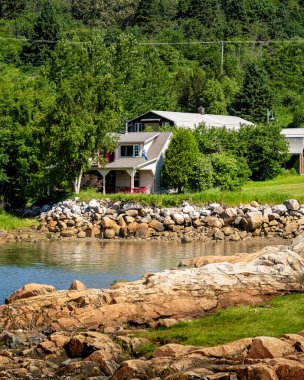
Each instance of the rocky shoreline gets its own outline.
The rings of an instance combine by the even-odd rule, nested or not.
[[[121,238],[128,239],[163,240],[180,240],[187,242],[196,240],[203,241],[237,241],[255,238],[272,238],[279,237],[289,239],[296,237],[304,231],[304,205],[299,204],[296,199],[286,200],[283,204],[273,206],[261,205],[254,201],[250,204],[231,207],[214,203],[202,207],[191,205],[186,202],[179,208],[160,208],[138,204],[93,200],[88,203],[71,200],[64,201],[52,206],[44,206],[39,217],[38,231],[42,234],[49,234],[53,237],[60,238],[74,237],[82,239],[87,238],[117,239]]]
[[[150,358],[141,357],[140,347],[150,342],[130,336],[130,327],[139,328],[169,326],[179,321],[201,317],[219,308],[241,304],[256,304],[276,295],[304,291],[304,237],[298,236],[290,246],[268,247],[252,255],[246,254],[230,257],[205,257],[181,262],[180,269],[168,270],[156,274],[148,273],[139,281],[118,283],[109,289],[88,289],[76,280],[68,291],[58,291],[50,285],[28,284],[7,298],[7,304],[0,307],[0,378],[41,379],[110,379],[114,380],[149,379],[185,380],[196,379],[249,380],[304,379],[304,334],[289,334],[280,339],[265,337],[250,338],[211,348],[196,347],[171,344],[156,349]]]

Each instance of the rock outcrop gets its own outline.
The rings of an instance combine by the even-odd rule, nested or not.
[[[97,329],[101,331],[113,331],[118,330],[127,322],[137,326],[148,326],[155,327],[161,325],[172,324],[172,320],[187,319],[202,316],[214,309],[239,304],[254,304],[277,294],[303,291],[304,260],[301,255],[304,238],[298,237],[291,247],[268,247],[253,255],[246,255],[236,256],[235,260],[225,260],[225,257],[209,259],[209,263],[201,262],[198,268],[189,267],[184,269],[168,270],[156,274],[148,273],[140,280],[132,282],[125,282],[117,283],[109,290],[87,289],[81,284],[75,282],[70,291],[58,291],[42,286],[43,294],[40,296],[32,290],[32,286],[26,286],[8,299],[12,304],[0,306],[0,328],[9,329],[16,329],[20,328],[24,330],[35,329],[41,331],[72,331],[79,328],[84,329]],[[25,290],[31,288],[30,292]]]
[[[304,230],[304,205],[300,205],[297,200],[291,199],[279,205],[272,206],[260,205],[256,202],[246,205],[242,205],[235,207],[227,207],[216,203],[208,204],[203,207],[190,205],[186,202],[179,208],[160,208],[152,206],[147,206],[140,204],[92,200],[88,203],[69,200],[59,203],[51,207],[44,208],[39,218],[40,222],[39,231],[46,232],[58,237],[93,238],[116,239],[120,237],[131,239],[156,239],[189,241],[196,240],[236,241],[256,237],[262,237],[271,238],[275,237],[292,238],[299,235]]]
[[[253,304],[267,299],[273,295],[304,291],[303,281],[304,271],[304,237],[297,237],[290,247],[268,247],[253,255],[240,255],[233,258],[217,257],[203,261],[184,263],[189,266],[181,269],[164,271],[156,274],[148,273],[141,280],[127,283],[118,283],[108,290],[88,289],[81,283],[75,280],[68,291],[58,291],[46,285],[29,284],[8,297],[10,303],[0,307],[0,378],[15,379],[71,379],[75,378],[114,380],[149,379],[182,380],[198,379],[213,380],[302,380],[304,376],[304,333],[284,335],[281,339],[265,336],[244,339],[215,347],[199,347],[170,344],[157,348],[152,356],[142,357],[143,349],[150,343],[145,339],[126,336],[125,324],[142,327],[170,326],[178,320],[195,318],[220,307],[239,304]]]

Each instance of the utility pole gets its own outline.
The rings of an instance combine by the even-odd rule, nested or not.
[[[219,44],[221,44],[221,75],[223,74],[224,68],[224,43],[223,41]]]

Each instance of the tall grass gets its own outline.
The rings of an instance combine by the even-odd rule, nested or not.
[[[3,230],[9,231],[17,229],[27,228],[32,227],[32,226],[37,224],[37,221],[34,219],[30,219],[18,217],[7,212],[1,209],[0,210],[0,229],[5,229]]]
[[[81,192],[79,196],[82,201],[88,201],[92,199],[110,199],[114,201],[139,202],[147,204],[153,204],[160,207],[176,207],[181,205],[184,200],[194,204],[201,205],[212,202],[222,203],[228,205],[235,205],[249,203],[254,200],[262,204],[277,204],[282,203],[285,199],[295,198],[304,204],[304,176],[295,176],[283,176],[270,181],[258,182],[248,182],[241,190],[231,191],[221,191],[217,189],[213,189],[198,193],[172,194],[124,194],[120,193],[116,194],[108,194],[104,195],[94,189],[90,189]]]
[[[295,294],[297,295],[280,296],[273,299],[265,304],[258,306],[247,306],[231,307],[221,310],[210,316],[191,322],[183,322],[166,329],[153,330],[140,334],[153,342],[163,344],[171,342],[176,342],[187,345],[212,346],[229,342],[247,337],[266,336],[279,337],[287,333],[298,333],[304,329],[304,321],[303,317],[304,309],[304,294]]]

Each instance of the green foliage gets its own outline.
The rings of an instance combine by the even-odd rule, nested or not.
[[[268,123],[267,125],[263,125],[244,127],[241,128],[239,133],[240,143],[239,153],[245,158],[252,173],[250,177],[254,180],[264,180],[271,179],[280,174],[283,164],[289,159],[288,146],[284,136],[280,134],[281,128],[274,124]]]
[[[5,137],[5,152],[6,158],[3,168],[6,174],[8,184],[1,187],[1,192],[7,204],[15,207],[24,204],[26,200],[32,197],[37,198],[46,190],[48,184],[45,178],[46,171],[44,167],[45,163],[44,156],[41,145],[45,132],[43,123],[47,114],[54,104],[53,89],[45,78],[28,76],[22,73],[18,70],[5,65],[0,65],[0,131]],[[39,182],[40,186],[36,186]]]
[[[168,188],[176,188],[180,194],[185,185],[186,187],[191,176],[193,167],[197,160],[199,152],[197,143],[192,133],[188,130],[181,129],[176,131],[170,143],[165,155],[165,162],[162,171],[162,184]]]
[[[226,153],[214,153],[210,155],[214,173],[214,185],[222,190],[233,190],[240,189],[247,181],[250,175],[250,171],[244,158],[241,157],[237,158],[230,154]]]
[[[231,108],[233,113],[254,122],[264,122],[266,119],[267,109],[272,109],[272,92],[268,80],[266,71],[259,65],[253,62],[246,67],[243,85],[239,93],[237,93]]]
[[[120,105],[114,90],[114,81],[109,63],[109,55],[100,37],[94,37],[83,47],[76,47],[63,43],[58,45],[53,59],[50,76],[55,81],[56,89],[56,105],[48,116],[47,135],[45,143],[49,152],[48,159],[52,177],[64,181],[71,181],[76,178],[82,170],[87,169],[91,155],[99,148],[111,150],[116,140],[109,133],[117,129],[120,112]]]
[[[206,155],[200,154],[198,157],[197,162],[194,164],[192,173],[189,179],[188,184],[190,190],[196,192],[203,191],[212,188],[214,183],[214,173],[213,169],[210,155]]]
[[[33,65],[40,65],[49,59],[56,45],[56,41],[58,41],[60,37],[60,27],[57,18],[56,12],[54,6],[50,0],[45,0],[42,10],[40,14],[36,20],[33,28],[33,32],[30,38],[35,41],[28,44],[24,46],[21,56],[22,60],[26,61],[29,59]],[[46,43],[36,42],[37,40],[50,41],[50,43]]]
[[[199,146],[200,152],[204,154],[210,154],[218,152],[226,152],[233,156],[238,160],[245,159],[245,166],[250,169],[251,174],[246,173],[252,180],[264,180],[271,179],[280,174],[283,164],[286,163],[289,157],[287,144],[283,135],[281,135],[281,128],[275,124],[269,123],[265,125],[249,126],[242,126],[239,131],[232,131],[225,128],[207,128],[202,125],[195,130],[194,134]]]

